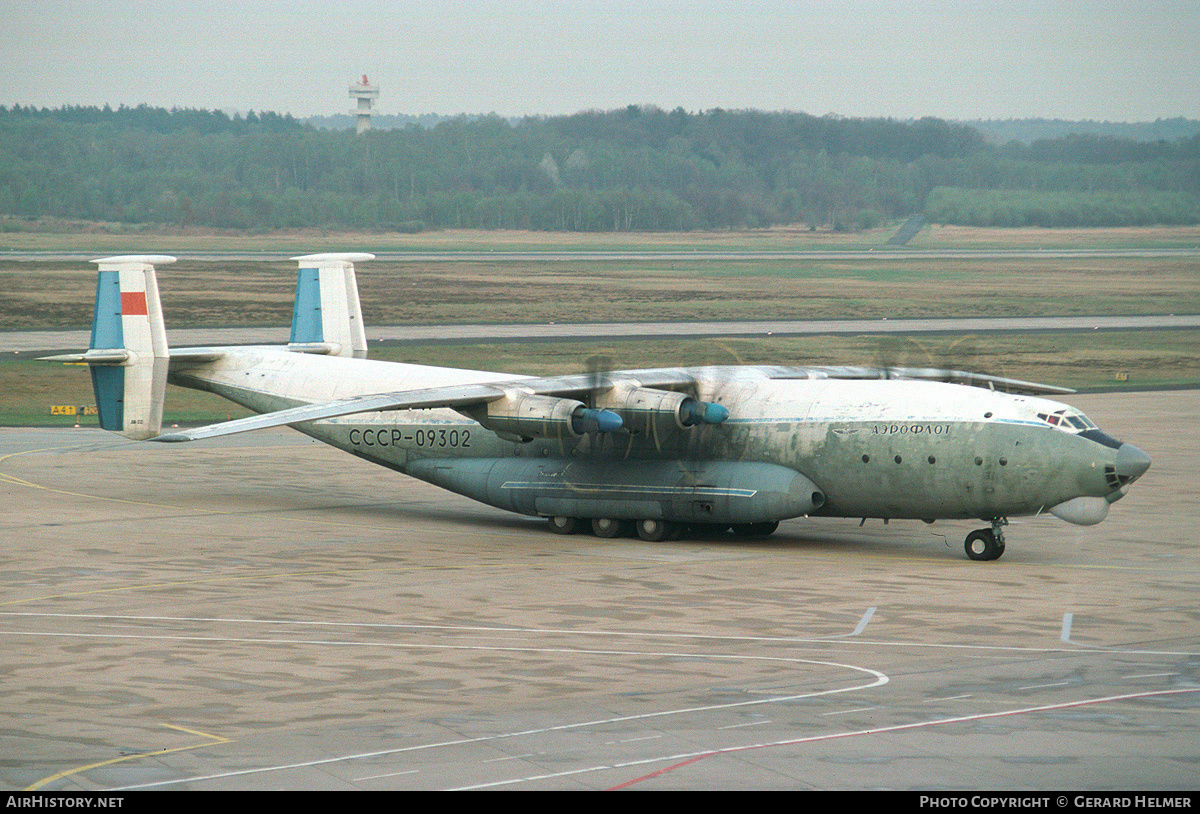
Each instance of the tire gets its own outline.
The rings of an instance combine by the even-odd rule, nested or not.
[[[637,521],[636,526],[637,533],[640,538],[645,541],[655,542],[665,540],[671,535],[674,530],[674,524],[663,520],[655,519],[645,519]]]
[[[990,529],[981,529],[973,532],[967,536],[964,545],[965,552],[970,559],[978,561],[996,560],[1003,552],[1003,547],[998,544],[993,533]]]
[[[610,518],[596,518],[591,520],[592,531],[597,537],[606,538],[614,538],[619,536],[622,531],[622,521]]]
[[[581,530],[582,525],[582,521],[577,518],[561,516],[552,516],[548,518],[548,524],[551,530],[558,534],[569,535],[574,534]]]

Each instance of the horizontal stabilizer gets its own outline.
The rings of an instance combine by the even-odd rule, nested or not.
[[[94,349],[81,354],[80,353],[59,355],[44,357],[39,357],[39,361],[58,362],[76,364],[118,365],[127,362],[131,357],[130,352],[124,349]]]
[[[122,365],[133,357],[129,350],[119,349],[92,349],[84,353],[67,354],[44,357],[39,357],[39,361],[97,365]],[[204,363],[216,361],[227,355],[226,351],[215,348],[186,348],[169,350],[169,360],[171,364]]]

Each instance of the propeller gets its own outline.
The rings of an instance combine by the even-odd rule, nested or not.
[[[572,428],[575,433],[586,436],[591,448],[596,449],[600,434],[613,433],[624,426],[623,418],[613,411],[597,407],[597,395],[609,386],[604,372],[611,369],[611,357],[601,354],[594,354],[586,360],[589,381],[587,391],[583,398],[585,406],[576,410],[572,417]]]
[[[961,337],[945,348],[933,348],[913,337],[888,335],[877,338],[876,351],[876,365],[880,379],[906,379],[906,369],[918,369],[926,371],[944,371],[948,380],[951,371],[970,371],[974,368],[977,354],[976,336]]]
[[[598,394],[608,387],[604,374],[613,369],[613,361],[611,356],[601,353],[590,355],[586,360],[586,364],[589,381],[588,391],[585,401],[588,407],[595,409]]]

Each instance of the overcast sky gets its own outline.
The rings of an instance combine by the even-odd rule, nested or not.
[[[943,0],[664,2],[423,0],[317,2],[262,0],[211,3],[83,0],[6,0],[0,55],[0,103],[43,106],[120,104],[289,113],[300,117],[350,112],[348,85],[366,74],[381,90],[377,113],[442,113],[557,114],[646,103],[694,112],[711,108],[781,110],[873,117],[1012,118],[1033,117],[1133,121],[1180,116],[1200,119],[1200,2],[1196,0],[1041,0],[1037,2]]]

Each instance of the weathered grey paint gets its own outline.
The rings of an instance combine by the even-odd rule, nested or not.
[[[1028,515],[1084,495],[1112,499],[1117,491],[1105,476],[1119,450],[1041,422],[1036,413],[1065,409],[1059,402],[943,383],[902,381],[775,380],[749,369],[696,370],[697,398],[726,406],[731,416],[723,424],[682,427],[670,411],[628,411],[626,427],[615,433],[510,440],[449,409],[411,410],[353,415],[296,426],[313,437],[366,459],[501,508],[532,515],[598,516],[738,523],[775,520],[802,515],[929,519]],[[221,361],[173,372],[173,382],[212,391],[259,412],[375,392],[493,380],[499,375],[350,359],[329,359],[260,348],[234,350]]]

